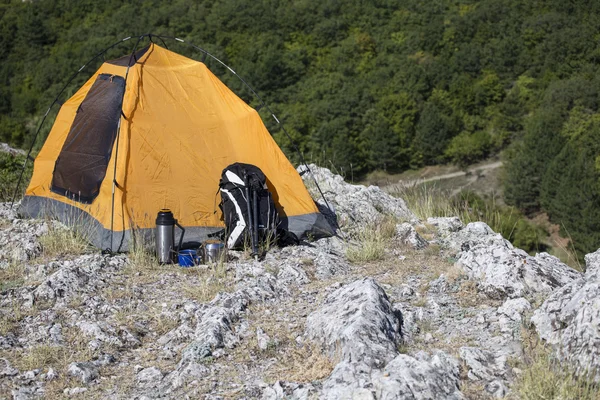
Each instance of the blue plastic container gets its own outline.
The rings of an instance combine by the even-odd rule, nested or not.
[[[186,249],[178,252],[178,262],[181,267],[191,267],[199,264],[199,260],[197,255],[197,251],[193,249]]]

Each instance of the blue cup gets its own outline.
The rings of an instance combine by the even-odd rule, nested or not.
[[[197,255],[197,251],[193,249],[186,249],[178,252],[178,262],[181,267],[191,267],[199,264],[199,259]]]

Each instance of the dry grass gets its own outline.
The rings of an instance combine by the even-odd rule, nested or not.
[[[333,360],[323,353],[319,347],[313,344],[306,343],[300,347],[296,345],[287,346],[278,359],[277,366],[271,371],[267,373],[267,378],[273,382],[280,380],[299,382],[311,382],[317,380],[323,379],[330,375],[338,360]]]
[[[384,259],[386,253],[385,252],[396,232],[396,220],[392,217],[385,217],[378,222],[366,226],[354,235],[358,245],[351,246],[347,250],[346,255],[349,261],[355,263],[360,263],[378,261]]]
[[[183,284],[182,289],[186,297],[202,302],[209,302],[220,292],[229,292],[233,286],[233,276],[229,271],[226,263],[221,262],[212,265],[212,267],[206,270],[201,270],[197,268],[190,268],[188,273],[200,273],[199,280],[189,281]]]
[[[272,384],[278,380],[300,382],[310,382],[322,379],[330,375],[339,357],[330,357],[323,352],[321,348],[313,343],[305,342],[300,344],[296,342],[296,337],[303,334],[303,323],[291,328],[286,321],[292,315],[280,315],[273,309],[265,305],[251,305],[248,310],[249,330],[254,333],[259,327],[270,337],[266,349],[259,349],[257,336],[253,334],[245,338],[243,343],[236,347],[231,354],[232,365],[239,364],[247,365],[250,369],[261,365],[261,375],[265,381]],[[300,311],[301,307],[292,299],[291,304],[279,305],[281,310]]]
[[[48,223],[48,232],[40,237],[39,240],[43,250],[43,255],[46,257],[54,257],[72,255],[79,255],[90,251],[91,247],[89,243],[83,235],[67,227],[52,223]]]
[[[0,292],[13,288],[18,287],[23,285],[25,281],[25,267],[24,263],[18,261],[14,261],[9,263],[4,267],[0,267]]]
[[[437,278],[451,269],[453,265],[445,259],[441,258],[436,251],[430,251],[429,247],[423,250],[406,249],[402,254],[407,257],[401,261],[390,257],[382,261],[366,264],[358,268],[359,275],[374,277],[378,282],[396,287],[407,282],[409,276],[420,276],[427,282]]]
[[[60,373],[65,373],[68,366],[71,362],[80,361],[86,361],[92,359],[94,352],[87,347],[87,342],[81,335],[77,328],[66,329],[63,333],[66,340],[66,346],[40,344],[24,349],[7,351],[4,356],[10,360],[11,364],[22,371],[26,371],[38,368],[45,369],[50,367],[54,368]]]
[[[576,377],[568,367],[560,364],[553,354],[552,350],[543,343],[533,331],[524,329],[522,333],[525,356],[514,365],[523,371],[516,381],[513,390],[514,394],[511,398],[529,400],[559,399],[564,400],[600,400],[600,386],[591,379],[584,377]]]

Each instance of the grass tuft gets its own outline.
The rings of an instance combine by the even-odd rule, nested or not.
[[[46,257],[53,257],[69,255],[79,255],[88,252],[91,248],[89,242],[85,239],[83,235],[65,226],[54,223],[48,223],[48,232],[40,237],[40,244],[42,245],[43,253]]]
[[[382,260],[385,256],[385,250],[389,245],[390,242],[394,237],[396,233],[396,220],[392,217],[384,217],[379,222],[368,225],[354,235],[358,243],[356,246],[352,246],[347,249],[346,255],[349,261],[357,263],[360,262],[369,262]]]
[[[564,400],[596,400],[600,398],[600,386],[589,377],[576,377],[570,368],[559,362],[554,355],[550,347],[544,344],[533,331],[523,330],[522,334],[523,338],[525,355],[516,365],[522,372],[515,383],[514,392],[519,399],[528,400],[559,399]]]
[[[0,266],[0,292],[13,288],[21,286],[24,282],[25,266],[22,262],[13,261],[2,266]]]
[[[222,262],[212,264],[212,267],[205,271],[207,276],[200,276],[199,283],[187,283],[183,285],[183,293],[189,298],[202,302],[209,302],[220,292],[227,292],[231,290],[233,278],[229,272],[226,263]]]

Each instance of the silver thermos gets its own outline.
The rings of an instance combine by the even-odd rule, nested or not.
[[[172,212],[168,209],[161,209],[158,213],[156,221],[156,251],[159,262],[163,264],[168,263],[173,263],[175,252],[174,244],[175,226],[178,226],[182,231],[179,240],[178,250],[181,248],[185,230],[177,221],[174,217]]]

